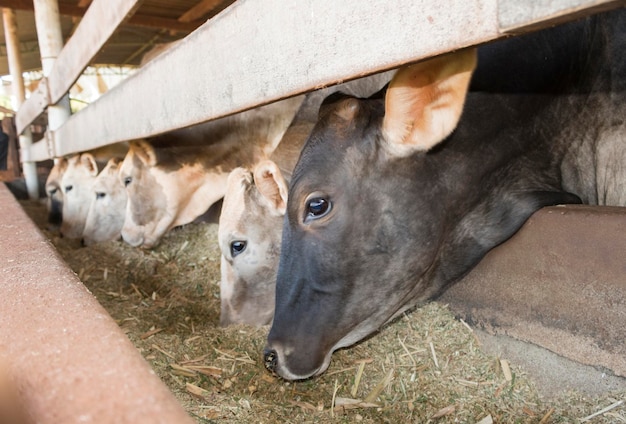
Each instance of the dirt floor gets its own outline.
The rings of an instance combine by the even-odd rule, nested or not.
[[[172,231],[152,251],[133,248],[121,242],[111,242],[84,248],[75,241],[63,239],[45,229],[46,210],[41,203],[22,201],[23,207],[54,245],[69,265],[120,326],[148,362],[198,423],[324,422],[517,423],[566,423],[588,421],[594,423],[626,423],[625,392],[611,393],[593,398],[574,392],[567,392],[556,398],[541,399],[534,384],[521,368],[507,359],[483,354],[478,338],[470,327],[454,318],[444,305],[434,302],[407,314],[359,345],[335,353],[329,370],[319,378],[295,383],[286,382],[270,375],[263,367],[261,355],[268,329],[240,326],[219,328],[219,253],[216,224],[192,224]]]

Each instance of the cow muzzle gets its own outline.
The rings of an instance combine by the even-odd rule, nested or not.
[[[270,349],[266,347],[264,350],[264,365],[267,370],[273,373],[277,372],[276,371],[277,361],[277,353],[274,349]]]
[[[328,352],[321,361],[316,361],[315,358],[318,355],[305,355],[306,358],[297,359],[292,357],[297,355],[290,354],[290,355],[285,354],[286,349],[274,348],[267,346],[263,352],[264,365],[267,370],[276,375],[286,380],[302,380],[322,374],[329,367],[332,351]]]

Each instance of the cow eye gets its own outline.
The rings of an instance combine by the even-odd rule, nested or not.
[[[132,177],[128,176],[130,177],[125,177],[123,181],[124,182],[124,186],[127,187],[128,187],[128,186],[132,181]]]
[[[231,255],[233,258],[244,252],[246,248],[247,244],[245,241],[232,241],[230,245],[230,251]]]
[[[66,193],[72,190],[73,189],[73,185],[69,185],[65,187],[65,191]]]
[[[322,217],[328,213],[331,209],[331,205],[330,201],[325,198],[321,197],[313,197],[307,201],[306,206],[306,212],[305,221],[313,219],[317,219]]]
[[[96,195],[96,199],[103,199],[106,195],[106,193],[102,192],[97,192],[95,193]]]

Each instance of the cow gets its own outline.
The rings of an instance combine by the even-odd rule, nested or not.
[[[152,248],[168,230],[191,222],[204,213],[216,202],[223,198],[228,174],[236,167],[254,163],[274,150],[293,118],[303,100],[303,95],[291,98],[197,126],[174,131],[150,140],[133,142],[120,168],[119,178],[127,190],[128,199],[122,234],[123,240],[133,246]]]
[[[62,223],[62,209],[63,199],[61,185],[61,178],[67,166],[67,159],[63,157],[54,158],[54,164],[50,171],[46,180],[45,189],[47,197],[47,202],[46,204],[48,212],[48,229],[52,231],[58,230]]]
[[[47,199],[48,221],[48,229],[52,231],[58,230],[61,226],[63,221],[63,196],[64,188],[61,183],[64,174],[68,167],[69,160],[77,155],[70,155],[65,157],[58,157],[54,159],[54,164],[49,173],[46,181],[45,188]],[[123,142],[93,149],[86,152],[92,156],[98,168],[102,169],[110,158],[116,156],[124,156],[128,149],[128,143]],[[75,192],[79,191],[86,194],[87,190],[80,179],[70,177],[72,189],[77,188]],[[68,234],[78,238],[78,230],[70,230]],[[74,224],[67,223],[65,228],[73,227]],[[82,165],[90,166],[89,161],[85,161]],[[82,166],[72,159],[75,165]],[[84,220],[84,216],[80,216],[80,221]],[[74,167],[71,172],[77,172]],[[84,222],[76,226],[84,225]],[[89,197],[85,194],[85,198]],[[75,217],[72,219],[79,219]],[[84,172],[84,170],[78,172]]]
[[[508,45],[515,49],[527,43],[525,67],[534,70],[531,81],[513,67],[506,72],[520,81],[520,92],[513,86],[496,87],[504,77],[497,61],[476,62],[476,49],[465,49],[401,68],[393,78],[383,98],[360,99],[332,94],[320,108],[318,121],[305,145],[290,182],[276,287],[275,314],[263,354],[266,368],[287,380],[299,380],[319,375],[328,368],[333,351],[360,341],[401,314],[432,299],[471,270],[488,251],[511,237],[535,210],[548,205],[579,203],[626,206],[626,9],[592,16],[577,22],[524,36],[510,44],[505,40],[497,49],[506,60]],[[474,71],[485,90],[467,92]],[[553,47],[554,40],[573,48]],[[496,88],[488,89],[490,76]]]
[[[119,169],[123,158],[117,157],[113,157],[96,177],[91,189],[91,198],[84,229],[82,235],[82,245],[87,246],[102,242],[117,240],[121,239],[121,231],[125,217],[127,197],[126,191],[124,187],[120,182],[118,177]]]
[[[287,185],[303,145],[316,122],[319,107],[325,97],[337,91],[367,96],[379,91],[391,78],[392,72],[386,72],[308,93],[277,148],[266,158],[248,168],[239,167],[232,171],[227,180],[226,190],[218,228],[218,241],[222,253],[221,264],[220,298],[221,302],[220,325],[224,326],[240,323],[257,326],[269,324],[273,318],[276,274],[278,264],[283,219],[287,200]]]
[[[92,186],[100,169],[94,157],[91,153],[82,153],[68,157],[66,167],[61,178],[60,185],[63,192],[62,207],[62,222],[60,230],[60,236],[71,239],[77,239],[81,237],[84,229],[90,202],[92,198]]]

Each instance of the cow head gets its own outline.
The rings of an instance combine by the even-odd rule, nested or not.
[[[83,153],[70,157],[67,161],[67,166],[61,180],[61,188],[63,192],[62,220],[61,233],[64,237],[71,238],[80,238],[83,232],[92,195],[92,186],[98,173],[98,167],[95,159],[91,153]]]
[[[156,227],[166,214],[166,198],[165,189],[159,182],[153,171],[157,164],[156,152],[150,144],[142,140],[131,142],[129,149],[120,167],[118,177],[127,194],[127,201],[125,218],[121,233],[123,240],[133,246],[141,246],[150,247],[156,243],[157,239],[150,236],[156,231]]]
[[[132,142],[120,169],[119,179],[126,188],[128,198],[122,236],[125,241],[134,246],[153,247],[167,231],[177,226],[190,223],[207,211],[209,207],[224,196],[224,187],[229,172],[213,162],[219,161],[224,152],[233,152],[229,145],[181,146],[155,147],[144,140]],[[213,161],[209,166],[203,160]]]
[[[116,157],[110,159],[104,169],[99,173],[94,182],[92,189],[92,197],[83,234],[83,245],[88,246],[96,243],[114,240],[118,240],[121,236],[121,230],[123,226],[126,210],[127,195],[124,187],[119,180],[118,175],[122,159]]]
[[[230,173],[220,217],[218,235],[220,248],[222,252],[221,265],[221,281],[220,285],[221,309],[220,324],[224,326],[236,323],[243,323],[253,325],[270,324],[274,311],[275,283],[279,258],[283,216],[285,212],[287,199],[287,186],[277,165],[273,161],[265,160],[256,165],[253,173],[243,168],[237,168]]]
[[[332,351],[357,342],[406,310],[432,297],[470,270],[488,250],[510,237],[536,209],[544,205],[574,201],[576,196],[544,189],[555,187],[552,180],[536,189],[532,182],[524,187],[515,174],[510,180],[499,177],[511,157],[521,156],[517,146],[498,141],[491,126],[484,130],[485,116],[468,107],[472,120],[465,119],[456,131],[464,105],[469,81],[476,62],[475,50],[464,50],[403,68],[392,79],[384,100],[374,97],[362,100],[345,96],[330,96],[320,109],[319,119],[303,150],[292,177],[287,210],[283,228],[281,257],[277,276],[275,314],[264,355],[266,367],[286,379],[304,379],[321,373],[329,366]],[[494,110],[506,113],[504,109],[490,106]],[[496,124],[499,118],[488,115]]]
[[[277,282],[275,315],[265,354],[266,366],[286,379],[303,379],[323,372],[329,365],[331,353],[338,348],[350,345],[374,331],[398,313],[410,298],[430,293],[426,284],[412,284],[416,276],[427,274],[436,254],[437,228],[432,226],[440,212],[436,197],[430,198],[418,215],[408,216],[415,207],[411,204],[424,201],[411,198],[407,185],[419,184],[429,191],[427,181],[416,181],[410,163],[414,155],[420,156],[446,138],[454,129],[460,117],[468,84],[475,64],[475,51],[467,50],[404,68],[395,75],[384,99],[363,100],[333,96],[321,107],[319,119],[303,151],[295,170],[290,188],[287,216],[283,230],[282,250]]]
[[[62,157],[63,158],[55,158],[54,165],[50,171],[46,181],[45,189],[47,197],[48,223],[48,228],[51,230],[58,230],[61,225],[62,219],[63,191],[61,187],[61,179],[68,163],[67,159]]]

